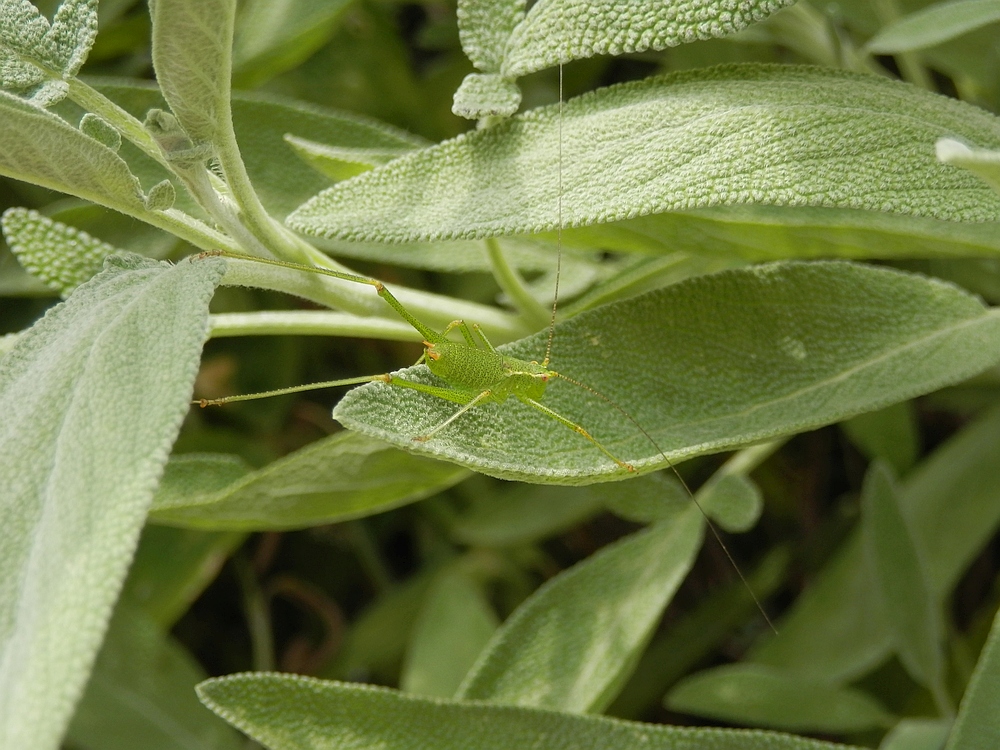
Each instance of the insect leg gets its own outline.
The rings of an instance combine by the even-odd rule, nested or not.
[[[467,403],[441,423],[437,425],[424,435],[415,437],[412,440],[419,442],[425,442],[429,440],[436,434],[448,426],[462,415],[492,395],[492,391],[485,390],[469,400]]]
[[[313,383],[262,392],[211,399],[200,399],[191,403],[199,405],[203,408],[211,406],[235,402],[253,400],[282,395],[347,385],[354,385],[376,381],[390,383],[392,375],[381,374]]]
[[[493,353],[497,352],[491,343],[486,336],[479,324],[473,323],[472,328],[475,332],[480,338],[485,345],[486,349]]]
[[[519,399],[526,404],[535,408],[573,430],[588,440],[619,466],[630,472],[636,471],[633,466],[623,461],[610,452],[607,448],[581,426],[537,401],[525,396],[519,396]]]
[[[442,333],[442,337],[446,337],[448,333],[456,328],[459,328],[466,342],[471,346],[475,347],[476,343],[472,335],[468,325],[464,320],[454,320],[447,325]]]

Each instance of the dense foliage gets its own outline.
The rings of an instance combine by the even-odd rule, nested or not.
[[[272,750],[464,748],[991,748],[1000,743],[1000,570],[994,538],[1000,523],[1000,314],[1000,86],[997,0],[641,0],[186,0],[0,1],[0,196],[5,243],[0,258],[0,746],[28,750],[230,750],[253,739]],[[198,401],[273,390],[281,395],[199,409]],[[482,374],[494,346],[508,374]],[[301,392],[297,384],[333,380],[335,387]]]

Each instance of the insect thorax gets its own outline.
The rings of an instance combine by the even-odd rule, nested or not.
[[[502,400],[511,395],[522,395],[535,399],[542,398],[550,372],[539,364],[505,356],[496,352],[472,347],[464,344],[451,342],[439,342],[427,347],[427,365],[431,371],[454,387],[475,392],[489,390],[494,391],[495,400]]]

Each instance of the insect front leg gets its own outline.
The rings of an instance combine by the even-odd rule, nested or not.
[[[485,390],[475,395],[456,389],[419,383],[402,379],[397,376],[389,376],[388,384],[408,388],[462,405],[462,407],[442,422],[423,435],[414,437],[413,440],[419,442],[426,442],[457,419],[463,414],[479,404],[489,399],[493,394],[493,390]]]

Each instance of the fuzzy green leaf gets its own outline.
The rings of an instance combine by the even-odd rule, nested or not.
[[[144,613],[133,607],[119,605],[109,627],[109,631],[96,662],[89,683],[68,731],[68,738],[74,747],[83,750],[208,750],[239,750],[245,746],[239,735],[200,704],[194,692],[195,685],[206,678],[204,671],[187,651]]]
[[[217,458],[182,454],[171,461],[150,513],[156,522],[212,530],[269,530],[307,527],[362,517],[422,499],[459,482],[467,473],[455,466],[404,453],[357,433],[342,433],[311,444],[259,470],[239,476],[232,476],[240,467],[221,466]]]
[[[483,648],[488,642],[500,623],[480,587],[458,568],[449,568],[442,572],[431,585],[414,625],[400,680],[401,689],[414,694],[447,698],[453,696]]]
[[[514,30],[502,71],[506,77],[517,77],[555,65],[600,54],[615,55],[662,49],[697,40],[727,36],[767,17],[794,0],[634,0],[542,0],[533,6],[521,24]]]
[[[336,181],[348,179],[376,167],[388,163],[410,151],[413,147],[403,148],[364,149],[338,147],[312,141],[289,134],[285,136],[285,140],[302,160],[326,176]]]
[[[864,266],[836,263],[779,263],[692,279],[662,290],[588,311],[556,327],[551,367],[611,398],[648,431],[649,438],[605,402],[568,382],[550,382],[542,403],[584,427],[618,457],[644,472],[693,455],[728,449],[820,426],[959,381],[993,364],[999,356],[1000,317],[958,288],[918,276]],[[579,435],[518,400],[478,405],[429,441],[412,441],[455,412],[455,404],[411,390],[375,382],[348,393],[333,413],[346,426],[410,449],[451,460],[495,476],[558,483],[581,483],[623,476],[624,471]],[[527,360],[543,360],[547,336],[542,333],[502,348],[503,353]],[[443,385],[422,366],[403,371],[403,377]]]
[[[885,27],[867,43],[866,49],[873,54],[893,54],[921,49],[945,42],[986,25],[1000,21],[1000,2],[996,0],[953,0],[949,2],[939,2],[911,14]]]
[[[544,710],[419,698],[383,688],[324,681],[289,675],[255,673],[209,680],[198,686],[199,697],[219,715],[273,750],[332,750],[345,747],[368,750],[510,750],[514,748],[587,748],[591,750],[618,750],[641,747],[645,750],[676,750],[681,747],[702,750],[855,750],[846,746],[769,732],[682,728],[622,721],[594,716],[580,716]]]
[[[101,268],[106,257],[122,251],[78,229],[50,219],[35,211],[21,208],[13,208],[6,211],[0,220],[5,238],[11,250],[25,269],[65,297],[78,286],[93,277]]]
[[[668,695],[665,705],[673,710],[742,725],[760,726],[800,732],[842,733],[884,728],[892,724],[892,716],[872,698],[859,690],[836,687],[820,681],[812,681],[785,674],[773,668],[750,664],[739,664],[702,671],[681,681]]]
[[[143,209],[141,187],[127,165],[113,150],[84,134],[57,116],[0,90],[0,174],[80,197],[128,213]]]
[[[459,0],[457,7],[457,15],[460,42],[466,55],[476,68],[485,73],[499,73],[504,60],[505,49],[512,33],[517,25],[523,20],[525,11],[525,0],[499,0],[492,2],[483,2],[479,0]]]
[[[153,21],[152,52],[157,81],[173,113],[195,144],[217,143],[226,136],[231,127],[230,100],[231,57],[236,0],[157,0],[151,9]]]
[[[414,153],[321,193],[288,217],[292,228],[318,236],[391,241],[473,237],[554,230],[559,223],[560,185],[563,224],[568,227],[718,205],[758,205],[860,209],[959,221],[1000,220],[1000,198],[970,176],[938,164],[929,146],[943,135],[956,135],[990,147],[1000,146],[1000,119],[976,107],[885,79],[828,69],[781,66],[729,66],[682,73],[601,89],[564,103],[561,130],[558,106],[536,109],[502,123]]]
[[[699,501],[707,513],[729,532],[738,533],[747,531],[755,525],[763,509],[763,496],[758,486],[744,474],[724,474],[699,492]]]
[[[960,142],[953,139],[942,139],[937,142],[936,147],[938,158],[944,163],[962,167],[977,175],[995,190],[1000,192],[1000,151],[971,148]]]
[[[599,712],[612,701],[634,667],[671,598],[689,570],[702,539],[702,517],[695,505],[689,505],[682,513],[610,545],[547,582],[525,601],[495,634],[456,696],[465,700],[479,700],[552,709],[576,713]]]
[[[945,750],[985,750],[993,745],[1000,734],[1000,713],[996,710],[1000,702],[1000,613],[995,619],[988,639],[983,649],[961,704],[960,709]]]
[[[452,110],[454,114],[470,119],[476,119],[488,117],[506,117],[516,113],[522,98],[520,90],[516,84],[496,74],[490,73],[484,74],[472,73],[465,78],[455,94]]]
[[[108,259],[107,268],[26,332],[0,362],[0,411],[4,416],[0,433],[0,523],[6,532],[0,552],[0,747],[44,749],[56,747],[88,675],[169,450],[187,408],[208,324],[208,302],[223,273],[224,261],[214,258],[173,266],[135,256]]]

